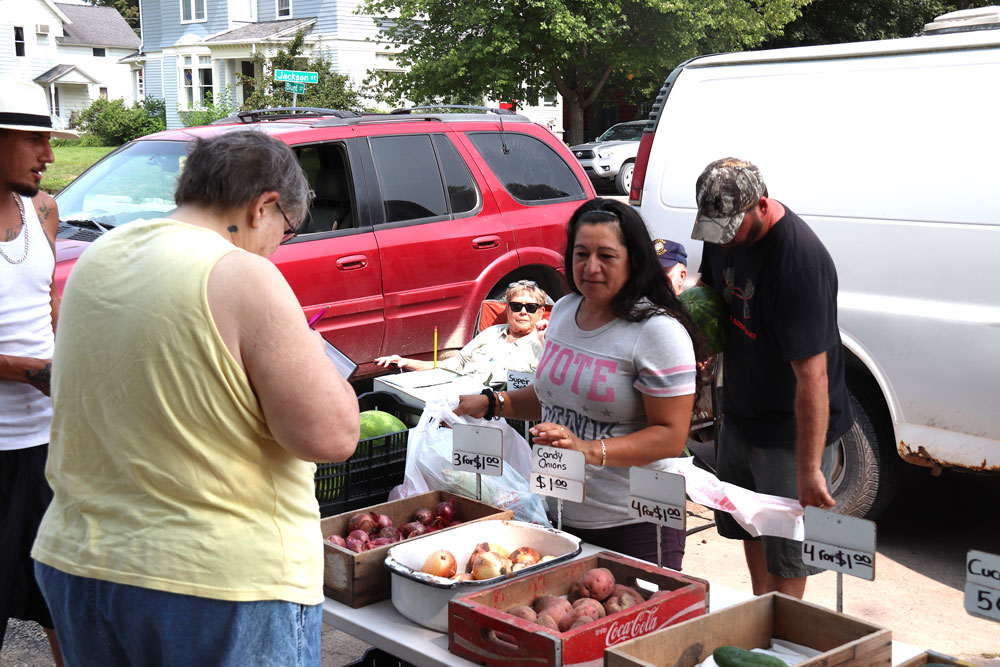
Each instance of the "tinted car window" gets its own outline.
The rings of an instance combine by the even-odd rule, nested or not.
[[[479,191],[465,163],[450,140],[444,135],[434,135],[434,142],[437,148],[442,170],[444,174],[452,213],[459,214],[476,209],[479,203]]]
[[[508,193],[521,202],[534,202],[583,197],[583,189],[572,170],[559,155],[539,139],[523,134],[507,132],[503,135],[510,152],[504,153],[499,132],[468,133],[468,136],[489,166],[501,181]]]
[[[374,137],[370,139],[373,156],[384,203],[386,222],[396,222],[414,219],[443,216],[448,212],[439,168],[429,135],[405,135],[386,137]]]

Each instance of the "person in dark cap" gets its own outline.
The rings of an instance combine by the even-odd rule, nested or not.
[[[725,386],[716,470],[720,479],[757,492],[798,499],[802,505],[830,509],[836,504],[828,489],[838,443],[853,421],[844,380],[844,361],[837,319],[838,276],[832,257],[808,225],[779,201],[771,199],[758,167],[733,157],[711,162],[696,181],[698,211],[691,237],[705,242],[699,280],[721,293],[730,310],[727,344],[723,355]],[[774,590],[802,598],[808,576],[821,570],[803,564],[800,542],[770,536],[754,539],[725,512],[715,512],[720,535],[743,541],[755,596]]]
[[[683,245],[674,241],[659,239],[654,239],[654,249],[666,276],[674,292],[679,295],[683,290],[684,284],[687,278],[687,252]]]

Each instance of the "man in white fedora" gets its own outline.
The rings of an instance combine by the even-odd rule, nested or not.
[[[57,665],[62,664],[51,616],[36,582],[30,552],[41,518],[53,495],[44,476],[52,411],[49,396],[51,362],[59,301],[53,286],[54,246],[59,220],[55,199],[38,188],[47,164],[55,162],[49,137],[75,138],[77,134],[54,129],[44,90],[34,83],[0,76],[0,531],[5,545],[0,551],[0,649],[9,618],[37,621],[48,635]]]

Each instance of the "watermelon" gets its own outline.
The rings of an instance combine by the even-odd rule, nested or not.
[[[697,286],[684,291],[678,296],[688,310],[697,326],[701,329],[709,344],[717,354],[723,352],[725,347],[728,325],[729,308],[719,293],[710,287],[702,286]]]
[[[373,438],[380,438],[367,443],[374,447],[385,445],[385,437],[380,437],[407,430],[405,424],[392,414],[378,410],[368,410],[360,413],[360,440],[364,441]]]
[[[392,414],[377,410],[368,410],[360,413],[360,440],[354,455],[367,461],[376,449],[385,445],[386,436],[407,430],[406,425]],[[315,484],[317,500],[321,503],[328,503],[339,498],[347,471],[347,463],[321,464],[317,470]]]

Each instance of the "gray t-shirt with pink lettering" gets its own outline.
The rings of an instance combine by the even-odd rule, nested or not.
[[[642,395],[672,397],[695,393],[696,367],[692,342],[685,328],[671,316],[659,315],[634,323],[617,319],[593,331],[584,331],[577,326],[575,315],[583,297],[572,293],[559,300],[553,309],[545,338],[545,346],[536,371],[534,387],[542,408],[542,420],[562,424],[583,440],[609,439],[629,434],[647,426]],[[563,523],[568,526],[590,529],[606,528],[639,521],[628,517],[629,469],[588,465],[586,469],[586,493],[583,503],[563,502]],[[656,462],[649,468],[662,468],[664,463]],[[555,500],[551,499],[550,507],[554,513]]]

